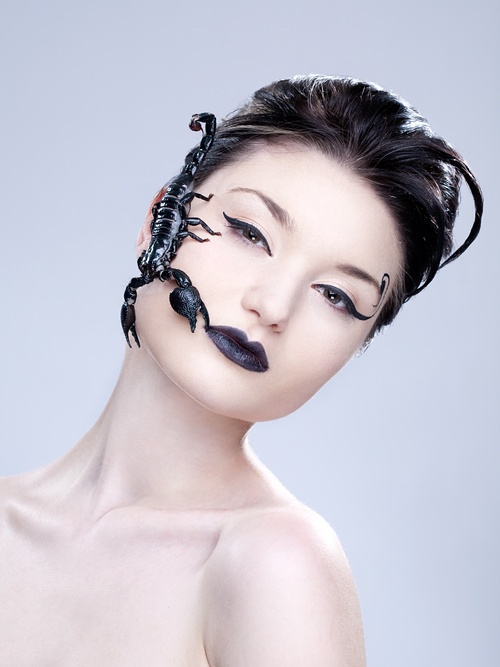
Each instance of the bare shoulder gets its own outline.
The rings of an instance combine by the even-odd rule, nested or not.
[[[20,477],[16,476],[14,477],[0,477],[0,512],[4,510],[7,504],[22,493],[22,482],[20,482]]]
[[[17,475],[4,477],[0,477],[0,505],[14,498],[21,498],[25,496],[29,496],[33,489],[36,488],[37,475],[37,471],[30,472]]]
[[[24,523],[23,518],[29,515],[33,514],[33,502],[34,490],[36,490],[36,474],[32,472],[9,477],[0,477],[0,527],[4,528],[8,525],[17,529],[21,527]]]
[[[268,569],[271,563],[276,559],[284,566],[283,560],[292,568],[307,565],[316,565],[344,569],[347,564],[339,539],[330,525],[320,516],[309,508],[298,504],[294,506],[267,509],[250,512],[228,524],[224,530],[219,548],[220,556],[225,561],[225,565],[241,566]]]
[[[11,520],[14,509],[19,502],[19,497],[22,496],[18,477],[0,477],[0,534],[3,534]]]
[[[255,511],[230,525],[224,531],[207,569],[208,614],[206,639],[207,653],[213,667],[235,667],[246,664],[258,664],[262,667],[271,667],[286,664],[290,667],[303,667],[313,664],[317,667],[362,667],[365,663],[361,617],[352,574],[338,537],[326,521],[305,506]]]

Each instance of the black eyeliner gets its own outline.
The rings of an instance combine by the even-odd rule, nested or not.
[[[250,223],[245,222],[235,218],[228,216],[224,211],[223,214],[224,217],[231,227],[238,229],[242,231],[251,231],[263,244],[265,249],[269,256],[273,256],[269,246],[267,240],[259,229]],[[251,243],[250,241],[247,242]]]
[[[373,306],[376,310],[371,316],[367,316],[360,313],[357,310],[349,296],[342,290],[340,288],[329,285],[321,284],[315,286],[331,291],[340,295],[344,300],[348,313],[357,319],[363,321],[371,319],[377,314],[382,302],[384,295],[388,288],[390,283],[390,275],[386,272],[382,278],[380,286],[380,299],[378,303]]]
[[[321,284],[317,284],[316,286],[332,292],[341,296],[345,304],[347,312],[352,316],[357,319],[362,321],[370,319],[373,316],[366,316],[361,314],[356,308],[352,300],[344,291],[337,287],[331,285]],[[333,303],[331,307],[335,307]]]

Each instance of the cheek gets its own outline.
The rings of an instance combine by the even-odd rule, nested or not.
[[[240,296],[243,288],[243,276],[250,274],[251,264],[245,264],[250,259],[244,253],[238,252],[238,247],[233,245],[228,238],[221,237],[211,237],[208,242],[200,243],[193,239],[186,239],[172,263],[172,267],[182,269],[189,277],[198,290],[210,313],[211,309],[217,309],[219,303],[224,304],[230,301],[233,303],[233,296]],[[228,230],[222,229],[222,234],[226,234]],[[215,230],[216,226],[210,222],[209,223]]]
[[[285,399],[286,412],[291,412],[297,409],[315,395],[321,387],[334,377],[354,355],[358,347],[349,346],[345,349],[336,349],[331,351],[315,349],[311,352],[306,343],[302,348],[297,361],[293,366],[289,364],[283,379],[283,390],[282,395]]]
[[[304,327],[286,333],[278,343],[277,363],[272,366],[273,378],[272,399],[267,402],[272,409],[272,416],[264,417],[268,419],[282,417],[298,409],[317,393],[319,389],[337,374],[357,352],[365,338],[365,327],[357,327],[357,323],[343,322],[330,322],[327,327]]]

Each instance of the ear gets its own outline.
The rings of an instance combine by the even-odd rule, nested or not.
[[[143,224],[139,232],[136,242],[136,253],[138,258],[148,247],[151,239],[151,229],[152,215],[151,211],[153,206],[160,201],[164,194],[166,188],[162,188],[155,196],[149,205],[147,214]]]

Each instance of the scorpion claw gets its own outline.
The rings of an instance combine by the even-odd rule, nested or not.
[[[207,326],[209,326],[207,310],[196,287],[192,285],[188,287],[178,287],[173,290],[170,295],[170,303],[175,312],[185,317],[189,320],[191,332],[195,332],[198,310],[202,313]]]
[[[138,347],[140,347],[140,342],[136,331],[135,324],[131,325],[130,331]],[[132,346],[129,343],[130,347]]]
[[[135,328],[135,309],[133,305],[124,302],[121,309],[121,322],[123,331],[128,345],[132,348],[129,338],[129,332],[132,333],[134,340],[140,348],[140,344]]]
[[[203,301],[200,300],[200,312],[202,315],[205,321],[205,328],[206,330],[210,328],[210,326],[209,315],[206,307]]]

